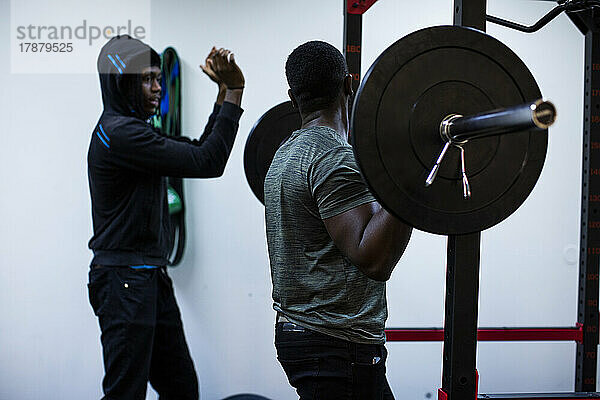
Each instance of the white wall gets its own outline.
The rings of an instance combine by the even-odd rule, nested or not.
[[[243,149],[248,132],[265,110],[286,99],[284,60],[295,46],[310,39],[322,39],[342,48],[342,0],[313,3],[275,0],[181,1],[166,2],[151,0],[151,45],[158,50],[172,44],[183,59],[183,130],[192,136],[201,133],[216,93],[214,86],[197,67],[213,44],[233,49],[248,81],[239,136],[223,179],[186,181],[188,212],[188,247],[182,265],[171,271],[190,347],[201,382],[203,399],[219,399],[239,392],[251,392],[282,400],[296,398],[275,358],[269,274],[262,207],[246,185],[242,162]],[[90,132],[101,110],[98,78],[91,74],[10,74],[10,1],[0,0],[0,109],[2,125],[0,152],[0,181],[3,187],[0,205],[0,400],[99,398],[102,369],[97,322],[87,302],[87,268],[91,255],[86,245],[92,231],[85,159]],[[545,96],[555,102],[560,117],[551,131],[546,165],[538,184],[525,204],[503,223],[483,233],[479,326],[572,326],[576,321],[577,263],[581,168],[583,37],[563,15],[537,34],[524,34],[488,24],[488,32],[510,46],[530,67]],[[480,343],[478,363],[481,392],[566,391],[573,390],[575,345],[554,343]],[[388,285],[390,317],[387,326],[443,326],[445,267],[445,237],[417,232]],[[404,35],[426,26],[452,23],[451,0],[381,0],[363,17],[363,73],[386,47]],[[441,343],[389,343],[388,378],[398,399],[424,399],[435,395],[441,379]],[[531,24],[551,7],[550,3],[513,0],[489,0],[488,13]],[[52,2],[52,12],[68,15],[71,9],[68,2]]]

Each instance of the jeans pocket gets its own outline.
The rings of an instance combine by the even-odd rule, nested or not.
[[[296,389],[301,400],[315,399],[315,397],[317,386],[317,381],[316,379],[319,375],[319,358],[306,358],[290,360],[279,358],[278,359],[281,365],[288,378],[290,385]]]
[[[128,322],[138,318],[144,318],[146,313],[151,312],[153,308],[148,306],[155,302],[156,292],[155,278],[156,274],[156,270],[152,269],[136,269],[124,267],[120,268],[114,270],[113,283],[116,297],[115,301],[118,305],[120,315],[124,317]]]
[[[103,314],[109,306],[111,295],[111,287],[109,274],[109,270],[104,268],[99,268],[90,271],[89,276],[89,283],[87,284],[88,290],[88,298],[95,315],[99,316]]]
[[[379,359],[375,356],[371,363],[362,363],[358,362],[352,363],[353,389],[353,395],[352,399],[361,400],[376,400],[383,399],[384,391],[386,387],[385,368],[384,360]]]

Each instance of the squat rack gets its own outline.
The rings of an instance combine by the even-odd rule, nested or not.
[[[445,327],[429,329],[409,328],[386,328],[387,341],[444,341],[442,388],[438,392],[438,400],[507,399],[579,399],[600,398],[600,393],[596,393],[596,385],[599,312],[598,305],[600,249],[600,216],[597,211],[600,199],[600,80],[600,10],[590,7],[600,4],[597,0],[563,0],[551,11],[530,28],[486,14],[486,0],[454,0],[454,25],[471,27],[484,31],[488,21],[525,32],[536,32],[564,10],[585,37],[584,135],[583,144],[580,273],[579,278],[578,321],[575,327],[545,328],[477,328],[478,296],[481,232],[448,236],[445,319]],[[575,391],[571,393],[540,393],[489,395],[477,393],[478,376],[475,366],[477,341],[575,341],[577,345]],[[350,71],[353,75],[353,88],[356,93],[360,83],[361,71],[362,15],[378,0],[344,0],[344,54]]]

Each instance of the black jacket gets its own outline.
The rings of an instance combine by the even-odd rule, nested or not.
[[[92,205],[92,214],[94,234],[88,244],[95,254],[91,264],[110,265],[167,265],[172,246],[166,189],[165,176],[201,178],[217,177],[222,175],[232,148],[242,110],[236,105],[226,102],[220,107],[216,105],[200,140],[194,140],[183,137],[176,138],[163,136],[140,117],[120,90],[121,78],[128,72],[126,66],[141,54],[156,55],[151,48],[139,41],[125,36],[112,38],[103,48],[98,59],[98,66],[104,109],[97,124],[92,132],[88,155],[88,174]]]

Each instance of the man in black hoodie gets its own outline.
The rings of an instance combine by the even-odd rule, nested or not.
[[[125,35],[112,38],[101,50],[97,64],[100,80],[104,110],[92,133],[88,156],[88,172],[91,197],[94,234],[89,243],[94,254],[89,274],[89,299],[101,327],[105,374],[103,381],[104,399],[145,399],[148,380],[164,400],[198,399],[198,381],[185,339],[180,315],[166,267],[172,246],[165,177],[213,178],[222,175],[233,145],[242,111],[240,104],[245,80],[230,51],[212,49],[202,69],[219,87],[219,95],[203,135],[199,140],[163,136],[149,125],[148,120],[155,112],[161,96],[160,75],[160,57],[153,49],[136,39]]]

